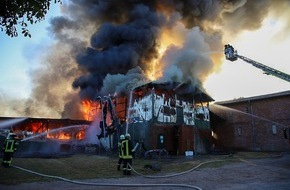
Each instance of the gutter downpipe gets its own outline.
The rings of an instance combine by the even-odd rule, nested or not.
[[[251,101],[249,100],[248,102],[250,107],[251,121],[252,135],[252,136],[253,146],[252,144],[253,151],[256,151],[256,141],[255,126],[253,113],[253,109]]]

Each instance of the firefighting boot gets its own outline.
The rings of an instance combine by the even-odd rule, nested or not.
[[[11,164],[11,162],[6,160],[5,159],[2,163],[2,166],[7,167],[9,167]]]
[[[126,175],[131,175],[131,170],[130,169],[126,171]]]

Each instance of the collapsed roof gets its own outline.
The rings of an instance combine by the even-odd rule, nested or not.
[[[197,102],[210,102],[215,100],[211,97],[205,92],[195,85],[194,85],[189,82],[165,82],[153,81],[139,86],[133,89],[133,91],[137,91],[145,89],[153,89],[151,88],[163,90],[170,91],[183,99],[191,101],[193,99]]]

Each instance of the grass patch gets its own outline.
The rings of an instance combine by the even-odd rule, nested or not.
[[[59,176],[70,179],[85,179],[107,177],[119,177],[121,176],[120,172],[116,171],[116,167],[117,159],[106,157],[94,155],[74,155],[74,156],[59,158],[41,159],[43,158],[13,158],[13,165],[44,174],[48,175]],[[8,168],[1,167],[1,172],[4,175],[0,175],[0,184],[14,184],[26,182],[32,182],[52,180],[54,179],[50,178],[46,178],[33,174],[12,167]]]
[[[123,177],[123,173],[117,170],[117,165],[118,157],[111,157],[95,155],[78,154],[67,157],[53,158],[13,158],[13,165],[37,172],[48,175],[58,176],[73,180],[99,178],[118,178]],[[166,175],[164,174],[183,172],[189,170],[203,162],[215,160],[223,160],[205,164],[198,169],[206,168],[205,167],[215,168],[235,162],[239,162],[239,158],[246,159],[264,158],[266,157],[273,156],[273,153],[247,152],[240,152],[230,156],[220,155],[197,155],[191,158],[179,157],[175,158],[151,160],[140,159],[138,158],[133,160],[133,166],[135,170],[144,175]],[[56,180],[55,179],[43,177],[23,171],[13,167],[7,168],[0,166],[0,184],[6,184],[10,185],[22,183],[46,181]],[[144,168],[145,165],[155,165],[153,164],[160,166],[161,171],[153,171],[152,169]]]

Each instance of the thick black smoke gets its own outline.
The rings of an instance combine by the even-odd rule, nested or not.
[[[157,39],[160,28],[160,26],[164,24],[165,20],[164,16],[158,14],[147,6],[141,4],[137,4],[125,15],[127,17],[123,23],[105,23],[99,27],[97,31],[92,36],[90,41],[91,47],[89,47],[83,52],[76,57],[79,67],[85,69],[88,73],[88,74],[79,78],[74,81],[73,86],[81,89],[81,97],[92,99],[98,94],[103,86],[103,80],[108,74],[112,75],[119,74],[126,74],[129,70],[137,67],[138,65],[141,69],[145,69],[146,63],[157,56],[157,45],[154,41]],[[113,4],[108,7],[117,6]],[[109,14],[105,10],[104,14]],[[119,18],[114,21],[118,22]]]
[[[72,17],[77,19],[80,23],[84,20],[93,25],[96,31],[92,35],[90,39],[90,45],[75,57],[79,67],[86,72],[73,82],[73,87],[80,90],[80,94],[81,98],[92,99],[103,93],[109,93],[103,90],[115,88],[104,86],[104,79],[112,78],[115,75],[124,75],[133,68],[138,67],[145,71],[149,67],[153,60],[164,56],[158,54],[158,49],[161,45],[159,39],[164,29],[173,29],[178,23],[182,23],[187,30],[186,34],[188,38],[182,47],[171,47],[166,53],[164,60],[169,56],[171,61],[164,63],[164,73],[169,74],[162,77],[167,80],[192,80],[190,81],[202,80],[212,71],[213,63],[209,56],[202,53],[212,51],[214,46],[222,49],[222,30],[210,27],[208,23],[217,23],[229,28],[233,33],[242,29],[255,29],[260,27],[261,23],[267,12],[270,2],[263,0],[252,1],[240,0],[156,0],[110,0],[81,1],[73,0],[69,6],[70,10],[77,14]],[[175,75],[170,75],[174,69]],[[179,77],[175,74],[178,73],[183,76]],[[192,29],[199,32],[191,32]],[[199,38],[196,40],[191,38]],[[214,43],[212,39],[216,39]],[[114,84],[115,87],[119,86]]]
[[[289,0],[271,0],[69,0],[63,2],[62,9],[62,15],[51,20],[50,33],[56,41],[54,46],[47,51],[44,67],[32,73],[34,86],[31,96],[28,101],[19,103],[15,101],[0,105],[1,108],[5,106],[4,115],[8,115],[9,109],[4,105],[9,104],[13,113],[23,116],[52,117],[58,116],[74,118],[80,113],[72,110],[78,110],[79,101],[83,99],[93,99],[99,95],[113,94],[115,92],[125,92],[141,81],[146,80],[145,74],[156,60],[160,62],[164,80],[185,81],[203,81],[220,64],[220,60],[213,61],[209,53],[213,51],[223,51],[223,43],[230,43],[237,35],[246,30],[254,30],[261,27],[263,20],[270,14],[276,18],[286,20],[287,25],[285,28],[289,30]],[[162,44],[161,39],[165,29],[173,39],[177,36],[183,37],[183,42],[177,45],[173,42],[161,56],[159,50]],[[3,97],[3,101],[7,102],[7,98]],[[75,91],[71,90],[71,83]],[[220,59],[224,55],[220,53]]]
[[[129,70],[138,67],[144,70],[149,67],[151,62],[162,55],[158,55],[159,42],[159,38],[163,29],[173,27],[178,21],[183,22],[186,26],[190,28],[199,24],[202,20],[213,19],[217,16],[218,4],[216,1],[170,1],[166,0],[160,1],[154,1],[128,0],[122,1],[116,0],[110,1],[100,0],[98,1],[72,1],[69,7],[80,15],[82,15],[81,19],[87,18],[95,25],[96,31],[91,37],[90,42],[90,47],[88,47],[82,52],[76,56],[76,60],[80,68],[87,72],[83,75],[76,79],[73,83],[73,88],[80,88],[80,94],[82,98],[86,98],[93,99],[102,93],[108,93],[103,90],[109,88],[104,85],[104,79],[112,78],[112,76],[126,75]],[[137,78],[144,78],[142,73],[136,73]],[[83,14],[84,10],[88,15]],[[114,84],[115,87],[120,86]]]
[[[191,81],[195,84],[201,84],[214,69],[214,64],[208,52],[215,51],[222,51],[224,34],[232,36],[236,35],[241,31],[259,29],[263,20],[267,16],[269,7],[276,5],[272,1],[262,0],[249,1],[245,0],[109,0],[70,0],[64,7],[64,16],[53,19],[51,29],[61,44],[68,44],[70,51],[76,62],[81,73],[72,83],[74,89],[79,89],[79,98],[94,100],[97,96],[111,94],[118,92],[127,92],[142,81],[146,80],[145,73],[155,60],[159,60],[162,65],[163,80],[173,80],[178,82]],[[162,56],[158,53],[161,43],[160,39],[165,29],[171,31],[179,31],[185,40],[180,46],[171,45]],[[62,115],[68,117],[76,114],[70,112],[77,103],[74,96],[65,106],[65,110]]]

